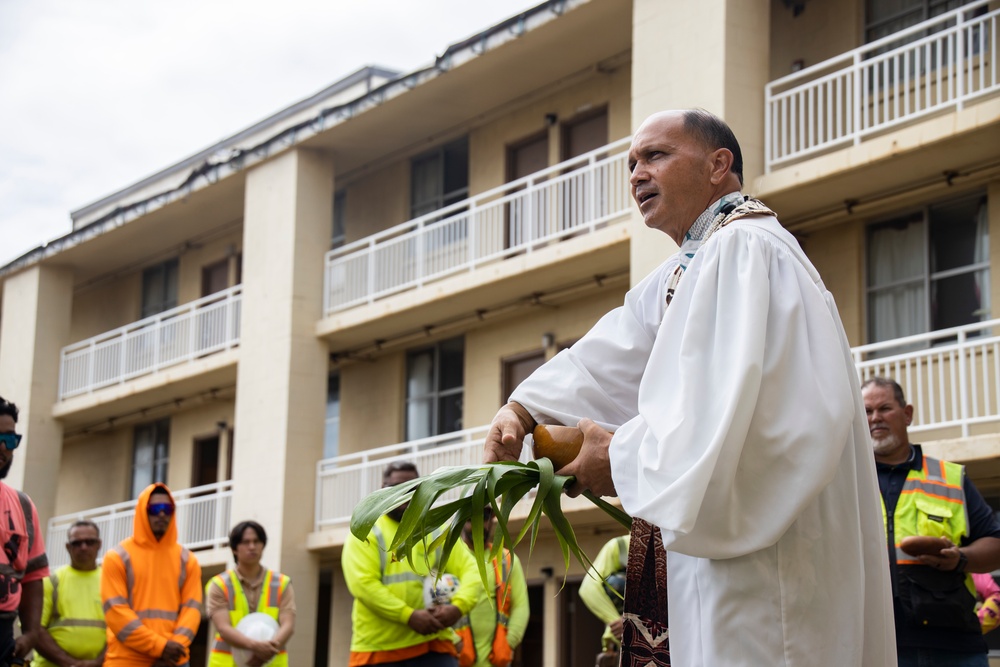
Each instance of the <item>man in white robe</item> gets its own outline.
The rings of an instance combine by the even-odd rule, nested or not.
[[[626,512],[659,527],[667,553],[671,661],[679,667],[832,665],[895,666],[891,594],[878,491],[856,373],[834,301],[794,239],[771,214],[752,214],[719,228],[721,216],[743,201],[740,147],[726,124],[706,111],[667,111],[650,117],[637,129],[629,154],[632,193],[647,225],[670,234],[681,250],[630,291],[623,306],[604,316],[583,339],[551,360],[521,384],[495,418],[486,445],[485,460],[515,460],[534,423],[579,424],[586,436],[581,456],[559,472],[574,475],[573,496],[586,488],[601,495],[618,495]],[[668,305],[669,280],[684,272]]]

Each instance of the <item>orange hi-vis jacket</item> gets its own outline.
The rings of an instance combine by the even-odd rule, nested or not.
[[[177,542],[176,516],[170,523],[167,531],[158,542],[153,533],[146,513],[150,497],[155,491],[170,493],[163,484],[152,484],[140,494],[135,511],[133,536],[124,540],[106,554],[102,566],[101,594],[107,627],[107,649],[104,665],[108,667],[148,667],[161,656],[169,639],[189,648],[200,625],[202,596],[201,570],[196,558]]]

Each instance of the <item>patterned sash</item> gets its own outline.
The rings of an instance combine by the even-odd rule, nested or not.
[[[659,528],[642,519],[633,518],[626,576],[626,585],[623,620],[623,636],[621,646],[621,667],[669,667],[670,661],[667,592],[667,557]],[[775,215],[772,211],[755,199],[747,199],[742,205],[725,207],[713,220],[703,237],[702,246],[713,233],[735,220],[752,215]],[[666,306],[670,305],[679,282],[684,273],[684,267],[679,264],[666,282]]]

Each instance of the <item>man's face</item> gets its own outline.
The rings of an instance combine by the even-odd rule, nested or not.
[[[866,411],[868,424],[873,444],[873,448],[876,458],[898,458],[909,451],[909,445],[907,428],[912,418],[912,405],[901,406],[896,399],[892,388],[871,384],[864,388],[862,393]]]
[[[248,527],[243,532],[240,543],[236,547],[234,554],[238,563],[242,565],[255,565],[259,563],[262,556],[264,545],[260,540],[254,528]]]
[[[77,526],[70,529],[67,538],[66,547],[71,560],[72,567],[78,570],[92,570],[96,568],[97,557],[102,544],[97,530],[90,526]]]
[[[13,462],[13,451],[7,449],[5,445],[0,445],[0,479],[6,478]],[[9,415],[0,415],[0,433],[14,433],[16,428],[16,424],[13,418]]]
[[[631,193],[648,227],[665,232],[679,244],[683,241],[683,236],[697,218],[712,202],[716,187],[712,182],[712,151],[685,129],[682,112],[668,112],[651,117],[641,125],[634,136],[628,157],[630,172]]]
[[[150,497],[149,503],[147,507],[148,516],[151,529],[157,540],[161,539],[166,532],[169,526],[173,516],[174,506],[169,495],[161,492],[154,492]]]
[[[388,477],[383,480],[383,488],[395,486],[417,478],[419,476],[412,471],[404,470],[397,470],[390,473]],[[399,523],[409,503],[404,503],[386,514]]]

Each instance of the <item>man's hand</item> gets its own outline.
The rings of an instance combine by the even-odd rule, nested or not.
[[[186,652],[185,646],[173,640],[168,640],[161,655],[161,659],[172,665],[178,664],[184,659]]]
[[[433,606],[430,611],[441,624],[446,627],[450,627],[459,621],[462,615],[461,611],[457,606],[449,604]]]
[[[427,635],[433,634],[444,630],[446,626],[442,625],[440,621],[429,611],[425,609],[416,609],[411,615],[407,622],[407,624],[411,629],[420,634]]]
[[[618,641],[622,641],[624,627],[623,618],[618,618],[610,623],[609,627],[613,635]]]
[[[575,482],[567,488],[567,495],[574,498],[587,489],[598,496],[617,496],[611,472],[609,453],[612,434],[589,419],[583,419],[577,424],[584,434],[584,441],[579,455],[570,464],[555,472],[561,475],[571,475],[576,478]]]
[[[37,641],[37,637],[35,632],[28,632],[17,637],[15,641],[15,645],[13,657],[20,658],[26,657],[29,652],[34,649]]]
[[[271,642],[267,641],[262,641],[250,640],[250,650],[252,655],[248,663],[248,667],[260,667],[276,655],[280,651],[275,649]]]
[[[953,546],[941,550],[937,556],[933,555],[922,555],[917,558],[924,564],[936,569],[943,571],[952,571],[957,567],[960,557],[959,546]]]
[[[534,427],[534,420],[523,406],[515,402],[510,402],[504,406],[496,413],[486,437],[484,451],[484,462],[517,461],[520,456],[524,438]]]

